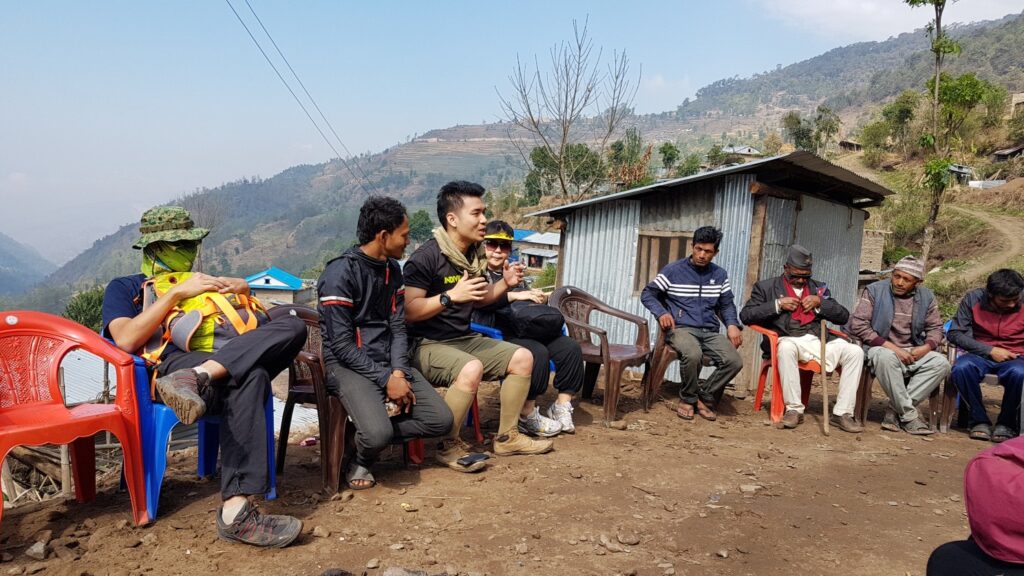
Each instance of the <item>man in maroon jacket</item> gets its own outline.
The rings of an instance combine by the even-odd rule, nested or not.
[[[973,290],[965,295],[947,333],[947,339],[966,353],[960,355],[952,369],[952,379],[962,397],[967,400],[970,410],[970,438],[1000,442],[1018,435],[1020,422],[1019,411],[1024,373],[1024,313],[1021,306],[1021,296],[1024,289],[1024,278],[1015,270],[1001,269],[988,276],[986,287]],[[994,431],[983,404],[980,383],[988,373],[996,374],[1004,390],[1000,413]]]

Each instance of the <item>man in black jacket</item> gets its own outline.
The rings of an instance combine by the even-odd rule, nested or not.
[[[804,406],[801,401],[801,389],[798,362],[813,360],[821,362],[820,320],[826,320],[838,326],[846,325],[850,312],[832,298],[827,285],[811,278],[812,254],[801,245],[794,245],[790,248],[783,276],[762,280],[754,285],[750,298],[739,314],[743,324],[760,326],[779,333],[777,357],[782,392],[786,407],[783,422],[784,428],[796,428],[803,419]],[[826,346],[825,368],[830,371],[838,366],[842,371],[832,421],[842,429],[849,432],[861,432],[864,428],[852,418],[865,357],[862,348],[844,340],[829,336]],[[768,356],[768,341],[762,339],[762,350]]]
[[[404,308],[404,285],[401,267],[396,259],[401,258],[408,244],[409,224],[404,206],[392,198],[372,196],[361,207],[357,230],[360,244],[327,264],[318,282],[319,305],[328,390],[340,398],[355,424],[356,453],[344,475],[352,489],[370,488],[376,483],[370,469],[393,438],[402,439],[443,436],[452,426],[452,413],[434,389],[409,363]],[[462,467],[462,471],[476,471],[485,467],[483,461]]]

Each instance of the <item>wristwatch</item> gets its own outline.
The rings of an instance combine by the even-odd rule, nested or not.
[[[447,309],[451,307],[453,302],[447,293],[448,292],[444,292],[439,295],[439,300],[442,306]]]

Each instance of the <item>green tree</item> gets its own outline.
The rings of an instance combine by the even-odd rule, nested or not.
[[[930,193],[930,207],[922,244],[922,261],[927,263],[934,232],[935,226],[945,191],[949,185],[951,176],[949,170],[951,163],[948,158],[933,157],[927,161],[924,167],[925,175],[925,185]]]
[[[421,242],[428,240],[432,237],[432,230],[434,226],[429,214],[426,210],[420,209],[412,214],[409,219],[410,232],[410,236],[414,241]]]
[[[998,85],[990,84],[988,89],[983,96],[981,104],[985,107],[985,111],[982,121],[982,125],[987,128],[992,128],[1001,124],[1009,101],[1009,93],[1005,87]]]
[[[1009,138],[1013,140],[1016,143],[1020,143],[1024,142],[1024,110],[1016,112],[1009,121],[1007,126]]]
[[[831,108],[819,104],[814,121],[813,137],[814,151],[819,154],[823,152],[834,137],[839,131],[841,121],[836,113]]]
[[[860,141],[864,148],[884,149],[887,147],[888,139],[891,133],[891,124],[884,120],[880,120],[867,125],[861,130]]]
[[[940,91],[942,66],[945,56],[949,54],[959,54],[961,50],[959,43],[945,34],[942,24],[942,16],[948,0],[903,0],[906,4],[913,8],[924,6],[931,6],[934,11],[934,19],[925,27],[930,41],[930,49],[934,57],[934,70],[933,81],[929,91],[932,95],[932,130],[929,140],[934,152],[939,153],[938,141],[939,125]]]
[[[941,74],[939,94],[940,110],[939,139],[944,153],[948,155],[953,142],[964,139],[961,130],[969,116],[981,103],[988,92],[994,89],[993,85],[979,78],[972,73],[968,73],[952,78],[945,74]],[[934,80],[929,80],[928,85],[929,89],[933,87]]]
[[[644,145],[640,132],[637,128],[630,128],[626,129],[624,139],[613,142],[609,148],[609,176],[616,183],[628,188],[649,183],[651,179],[648,173],[648,168],[653,147],[652,145]]]
[[[696,153],[691,153],[685,157],[683,161],[677,169],[677,177],[684,177],[696,174],[700,172],[701,164],[701,156]]]
[[[815,143],[814,134],[814,128],[811,122],[802,118],[800,112],[796,111],[789,111],[782,117],[782,126],[789,139],[797,149],[806,150],[814,150]]]
[[[888,125],[890,134],[901,148],[905,158],[908,154],[909,132],[921,96],[916,91],[907,90],[902,93],[892,102],[882,108],[882,117]]]
[[[604,180],[604,164],[599,154],[583,143],[567,145],[560,160],[552,155],[548,148],[540,146],[534,148],[529,156],[532,167],[524,182],[528,198],[534,205],[543,195],[549,195],[561,189],[562,182],[572,190],[581,193],[594,183]]]
[[[103,286],[95,286],[86,290],[78,292],[68,301],[62,316],[85,326],[98,333],[102,327],[102,303],[105,290]]]
[[[709,168],[715,168],[726,163],[726,155],[719,144],[714,144],[709,150],[707,154],[707,160]]]
[[[664,142],[658,149],[663,165],[667,172],[671,172],[680,155],[679,149],[673,142]]]

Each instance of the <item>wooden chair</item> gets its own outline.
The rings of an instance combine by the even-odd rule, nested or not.
[[[558,308],[565,318],[568,335],[580,344],[585,365],[585,378],[582,396],[591,399],[601,365],[605,365],[604,417],[606,424],[615,420],[622,373],[626,367],[643,365],[645,369],[641,387],[647,396],[644,400],[646,406],[653,394],[650,390],[652,356],[647,321],[643,318],[611,307],[578,288],[566,286],[557,289],[549,296],[549,305]],[[594,312],[602,313],[628,322],[636,326],[637,335],[633,344],[616,344],[609,342],[607,331],[591,324],[591,317]],[[598,343],[592,342],[595,336]]]
[[[267,311],[271,319],[290,314],[298,317],[306,323],[308,333],[306,343],[289,368],[289,383],[287,400],[283,414],[278,446],[277,473],[282,474],[291,419],[296,402],[315,404],[317,408],[319,433],[321,447],[320,456],[323,490],[328,493],[335,493],[341,490],[343,483],[343,463],[346,453],[351,449],[355,430],[354,425],[340,399],[327,391],[322,351],[322,339],[317,310],[302,305],[287,304],[275,306]],[[403,454],[406,461],[422,465],[424,448],[422,441],[416,439],[403,444]]]

